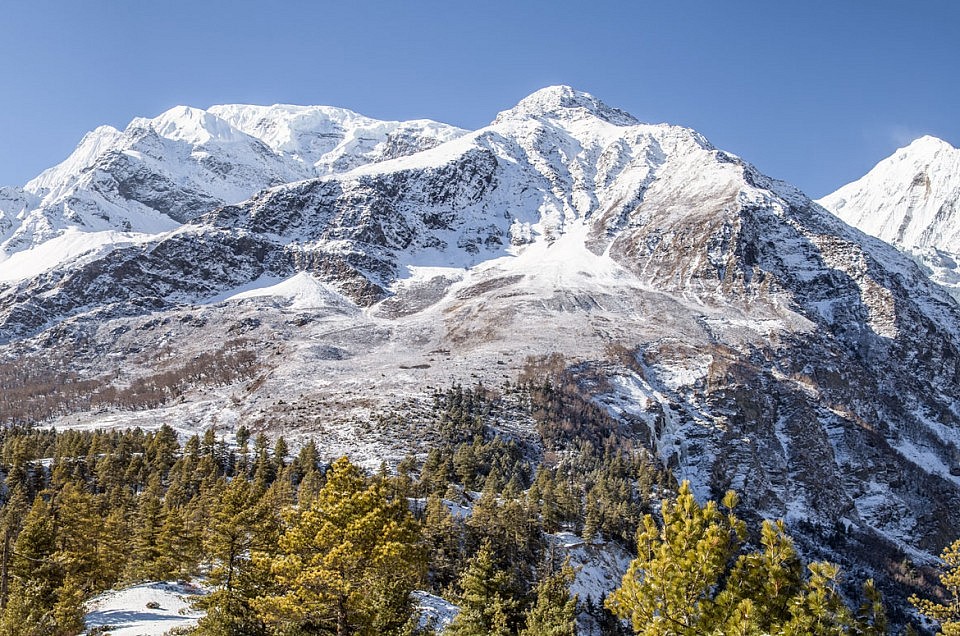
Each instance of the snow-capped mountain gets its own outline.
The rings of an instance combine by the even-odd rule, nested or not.
[[[850,224],[907,252],[928,268],[932,278],[952,290],[954,294],[960,293],[960,180],[960,151],[945,141],[925,135],[880,162],[862,178],[842,187],[818,202]]]
[[[136,118],[122,132],[105,125],[87,134],[67,160],[39,175],[21,189],[7,188],[0,193],[0,262],[25,251],[45,245],[42,258],[22,256],[0,270],[0,279],[14,280],[82,254],[142,241],[144,236],[172,230],[215,207],[244,200],[261,189],[411,153],[458,136],[465,131],[426,120],[411,122],[380,122],[346,110],[323,107],[223,105],[204,110],[182,106],[170,110],[153,119]]]
[[[195,210],[184,225],[77,258],[0,286],[0,337],[7,355],[36,356],[59,350],[77,374],[104,374],[117,383],[161,372],[171,345],[184,360],[230,338],[242,337],[257,348],[265,371],[247,384],[198,391],[146,411],[72,412],[53,422],[60,425],[261,426],[296,434],[322,433],[325,453],[349,452],[374,462],[420,449],[417,440],[374,417],[383,408],[403,408],[411,422],[425,387],[480,381],[489,386],[514,378],[530,356],[561,353],[588,393],[681,478],[690,478],[701,497],[736,487],[751,515],[786,518],[809,551],[849,561],[879,574],[907,556],[923,561],[960,533],[960,307],[899,251],[846,225],[793,187],[774,180],[685,127],[647,124],[567,86],[537,91],[481,129],[461,135],[433,124],[376,128],[384,139],[418,129],[423,151],[392,158],[385,148],[342,163],[339,148],[369,149],[364,132],[331,139],[303,131],[333,111],[219,106],[206,113],[225,124],[232,144],[261,143],[265,151],[323,174],[263,189],[244,201]],[[26,206],[11,189],[0,205]],[[46,195],[32,185],[22,197]],[[321,167],[355,165],[344,173]]]

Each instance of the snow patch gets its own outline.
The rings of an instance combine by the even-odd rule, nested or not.
[[[238,287],[206,300],[204,304],[211,304],[255,298],[272,297],[283,299],[288,307],[295,310],[307,310],[351,307],[356,311],[356,306],[336,290],[333,286],[318,280],[308,273],[301,272],[291,277],[285,278],[263,276],[245,285]]]
[[[208,591],[203,588],[189,583],[177,582],[150,582],[118,590],[108,591],[88,601],[85,621],[88,632],[98,628],[99,633],[108,633],[112,636],[161,636],[173,628],[194,626],[205,613],[191,608],[190,596],[205,595]]]

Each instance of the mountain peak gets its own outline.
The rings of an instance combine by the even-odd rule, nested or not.
[[[906,146],[904,150],[921,153],[933,153],[944,150],[949,151],[957,150],[948,142],[935,136],[925,135],[916,139]]]
[[[498,114],[494,122],[496,124],[511,120],[546,117],[581,118],[585,113],[615,125],[624,126],[636,125],[640,122],[627,112],[609,106],[589,93],[578,91],[566,85],[556,85],[541,89],[524,98],[514,107]]]
[[[183,141],[195,145],[200,145],[213,141],[240,141],[244,138],[244,134],[216,115],[205,110],[187,106],[175,106],[151,120],[135,119],[132,125],[145,125],[154,129],[160,136],[179,141]]]

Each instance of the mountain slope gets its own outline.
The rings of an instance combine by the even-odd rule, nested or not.
[[[737,487],[748,515],[787,518],[807,552],[854,563],[882,578],[907,557],[923,562],[960,532],[960,315],[957,303],[896,249],[847,226],[789,185],[771,179],[688,128],[646,124],[569,87],[549,87],[528,97],[486,127],[414,154],[263,190],[246,201],[214,208],[177,229],[69,262],[0,288],[0,339],[8,356],[41,357],[60,352],[59,365],[121,383],[163,372],[170,365],[239,338],[257,352],[263,372],[253,381],[193,391],[144,411],[72,412],[52,419],[58,425],[254,426],[294,434],[321,434],[326,455],[348,452],[372,462],[425,449],[417,433],[416,405],[429,400],[428,388],[464,381],[496,386],[537,364],[531,357],[559,354],[583,391],[617,418],[624,432],[651,450],[680,478],[690,478],[701,498]],[[502,423],[519,434],[526,422]],[[377,419],[397,408],[403,415]]]
[[[848,223],[911,254],[929,270],[934,280],[945,285],[956,293],[960,290],[960,268],[957,264],[960,253],[960,150],[937,138],[926,136],[918,139],[877,164],[868,174],[818,201]]]

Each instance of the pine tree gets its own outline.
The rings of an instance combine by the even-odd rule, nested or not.
[[[54,559],[57,538],[54,519],[49,505],[39,495],[34,501],[15,544],[15,554],[12,565],[13,582],[11,586],[9,602],[4,610],[0,630],[3,634],[11,636],[66,636],[78,633],[83,625],[82,595],[75,580],[64,580],[63,568]]]
[[[731,513],[737,502],[735,493],[728,492],[723,502],[729,512],[724,515],[712,501],[701,507],[695,500],[688,482],[684,482],[674,503],[666,500],[662,504],[663,528],[659,527],[652,516],[646,515],[637,536],[638,556],[630,565],[620,588],[607,598],[607,606],[620,618],[629,618],[636,633],[651,636],[708,632],[703,627],[707,617],[715,612],[713,600],[714,592],[732,565],[746,532],[744,524]]]
[[[833,564],[822,562],[809,564],[810,578],[803,590],[793,601],[792,618],[782,626],[782,632],[787,636],[830,636],[847,633],[856,626],[855,616],[846,605],[838,590],[839,568]]]
[[[251,557],[251,549],[256,548],[256,525],[258,513],[257,497],[250,482],[242,478],[235,478],[229,482],[221,481],[218,490],[218,503],[212,511],[204,536],[204,550],[207,558],[212,559],[215,564],[209,575],[212,583],[231,591],[237,575]]]
[[[306,504],[315,499],[319,494],[325,482],[324,476],[317,469],[310,469],[304,475],[298,486],[296,494],[296,498],[299,503]]]
[[[6,607],[9,593],[11,574],[11,566],[15,541],[20,532],[25,517],[30,508],[30,503],[27,497],[26,488],[19,482],[13,489],[8,500],[2,510],[2,522],[0,522],[0,532],[2,532],[2,554],[0,554],[0,612]]]
[[[960,538],[942,551],[940,557],[943,562],[943,570],[939,576],[941,585],[948,591],[949,595],[946,603],[940,603],[920,598],[915,595],[911,596],[909,600],[923,615],[940,623],[941,633],[947,636],[960,636]]]
[[[859,626],[859,634],[866,636],[882,636],[888,633],[888,621],[882,598],[872,579],[868,579],[863,586],[864,601],[857,612],[857,622]]]
[[[100,563],[103,579],[113,586],[120,579],[127,565],[130,536],[130,525],[125,504],[111,508],[102,522],[101,543],[101,552],[102,556]]]
[[[262,496],[248,480],[238,477],[230,481],[220,480],[208,498],[213,504],[209,506],[209,517],[203,541],[205,554],[214,564],[208,575],[209,582],[218,586],[216,590],[199,601],[197,606],[207,611],[205,617],[200,620],[196,633],[200,635],[219,636],[253,636],[266,633],[266,626],[251,603],[255,597],[266,590],[266,574],[251,557],[256,551],[268,550],[277,539],[267,496]]]
[[[280,435],[277,439],[274,445],[273,452],[273,456],[274,472],[279,473],[287,465],[286,458],[289,452],[289,447],[284,438]]]
[[[521,632],[521,636],[576,636],[576,618],[577,598],[570,594],[569,585],[574,581],[574,571],[566,562],[561,569],[544,577],[535,588],[536,599],[534,605],[527,612],[525,629]]]
[[[535,570],[541,559],[544,547],[543,536],[538,519],[521,500],[505,499],[487,490],[478,501],[466,521],[468,545],[476,550],[485,542],[490,542],[497,567],[509,571],[514,582],[514,593],[519,596],[527,592],[535,577]]]
[[[684,481],[675,502],[662,502],[663,527],[647,514],[638,533],[638,557],[631,564],[620,588],[607,599],[606,606],[621,618],[629,618],[636,633],[651,636],[710,634],[716,633],[737,636],[758,636],[762,634],[781,634],[785,636],[883,633],[886,623],[881,600],[872,585],[866,588],[868,604],[857,619],[838,592],[839,567],[822,561],[807,565],[808,577],[803,579],[803,567],[782,522],[763,522],[760,551],[743,552],[744,523],[733,514],[737,496],[731,491],[724,497],[725,515],[712,501],[701,507],[694,499],[688,483]]]
[[[459,596],[460,611],[445,632],[445,636],[474,636],[501,635],[505,636],[516,633],[518,603],[514,598],[513,580],[509,573],[496,568],[490,543],[484,543],[476,554],[469,562],[459,581],[461,592]]]
[[[85,593],[98,592],[111,586],[116,580],[111,580],[106,563],[111,557],[103,552],[103,526],[95,497],[73,482],[68,482],[63,486],[54,499],[54,511],[57,528],[57,549],[53,556],[62,569],[64,576]]]
[[[418,529],[404,501],[388,499],[382,482],[368,483],[359,470],[344,457],[330,468],[326,483],[314,500],[291,517],[290,524],[279,540],[280,554],[269,562],[277,592],[259,597],[254,603],[268,623],[281,630],[321,633],[375,635],[401,634],[411,615],[410,593],[422,580],[424,559]]]
[[[199,556],[197,551],[198,541],[194,533],[195,528],[188,527],[187,513],[184,508],[164,506],[163,520],[156,537],[156,544],[157,554],[155,566],[156,572],[165,574],[164,578],[176,578],[187,577],[193,574],[198,564]]]
[[[455,580],[460,562],[460,547],[462,528],[454,518],[449,509],[437,495],[431,495],[426,502],[422,527],[424,541],[430,561],[429,581],[434,592],[439,593]]]
[[[769,632],[791,619],[799,595],[804,587],[803,566],[782,521],[772,522],[764,520],[761,530],[760,550],[740,555],[730,574],[723,591],[716,595],[714,610],[710,620],[729,633],[754,633],[750,630]]]
[[[134,530],[131,541],[131,558],[128,565],[127,578],[134,580],[164,580],[171,574],[169,560],[165,559],[161,551],[159,538],[165,519],[163,504],[163,489],[160,473],[154,473],[150,479],[147,489],[139,496],[137,510],[134,520]]]

